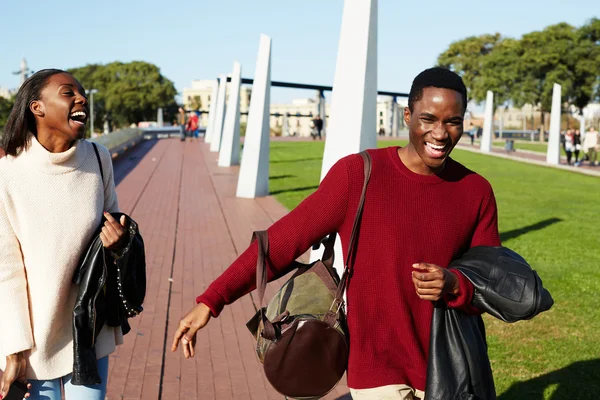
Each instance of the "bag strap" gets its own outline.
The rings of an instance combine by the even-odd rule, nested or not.
[[[343,295],[346,289],[348,278],[351,270],[350,266],[351,258],[356,247],[358,230],[360,223],[366,195],[367,186],[370,179],[372,164],[370,156],[367,151],[364,151],[359,154],[362,156],[364,164],[364,179],[362,191],[352,229],[345,262],[344,271],[340,280],[335,298],[329,311],[323,320],[332,326],[337,319],[337,314],[344,304]]]
[[[256,240],[258,245],[257,270],[256,274],[257,284],[257,288],[259,299],[259,307],[262,308],[263,306],[264,296],[267,284],[267,279],[266,256],[268,253],[269,247],[268,236],[267,231],[255,231],[252,237],[252,241]]]
[[[371,158],[367,151],[359,153],[363,159],[364,169],[364,181],[361,195],[356,215],[354,221],[347,254],[345,261],[345,266],[330,313],[331,313],[335,305],[337,309],[333,313],[333,320],[331,315],[325,322],[329,321],[335,322],[337,313],[343,304],[343,297],[349,273],[349,265],[353,251],[356,245],[358,226],[359,226],[365,199],[367,185],[370,178],[372,166]],[[269,248],[269,244],[267,231],[257,231],[253,233],[252,241],[256,240],[258,246],[257,269],[256,275],[257,283],[256,287],[258,292],[260,308],[264,308],[264,296],[267,284],[267,275],[266,258]],[[325,247],[322,260],[327,265],[333,266],[334,251],[333,250],[336,238],[336,233],[332,233],[324,243]],[[270,330],[271,326],[267,328]]]
[[[100,156],[96,145],[93,141],[92,143],[97,160],[100,170],[100,172],[103,184],[104,186],[104,180],[103,169]]]

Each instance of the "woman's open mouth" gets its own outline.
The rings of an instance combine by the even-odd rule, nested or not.
[[[69,117],[69,120],[73,122],[75,126],[84,126],[87,120],[87,113],[83,111],[78,111],[71,113]]]

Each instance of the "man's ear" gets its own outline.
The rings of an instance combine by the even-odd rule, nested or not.
[[[29,107],[31,112],[36,116],[40,117],[44,117],[45,113],[45,108],[43,102],[40,100],[35,100],[31,102]]]
[[[409,107],[405,107],[404,110],[403,114],[405,125],[408,126],[410,125],[411,113]]]

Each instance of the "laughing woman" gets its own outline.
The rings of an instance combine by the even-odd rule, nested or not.
[[[66,400],[104,400],[108,368],[108,356],[122,340],[121,329],[104,326],[97,339],[96,352],[102,384],[89,386],[76,386],[70,383],[73,361],[72,317],[77,288],[71,281],[81,256],[102,220],[103,213],[119,211],[114,183],[111,156],[106,148],[97,146],[104,167],[103,180],[93,144],[83,140],[88,113],[88,100],[81,84],[72,75],[60,70],[50,69],[37,72],[24,83],[17,94],[14,107],[9,116],[0,145],[7,154],[0,161],[0,365],[4,372],[0,384],[0,399],[6,397],[9,387],[15,380],[29,381],[29,399],[59,400],[63,387]],[[108,215],[101,236],[104,247],[115,250],[121,246],[124,230],[121,224]]]

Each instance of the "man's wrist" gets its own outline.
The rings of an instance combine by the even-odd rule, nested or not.
[[[449,293],[450,294],[457,297],[460,292],[460,282],[457,276],[453,272],[448,270],[447,272],[449,273],[450,279],[450,284],[451,282]]]

